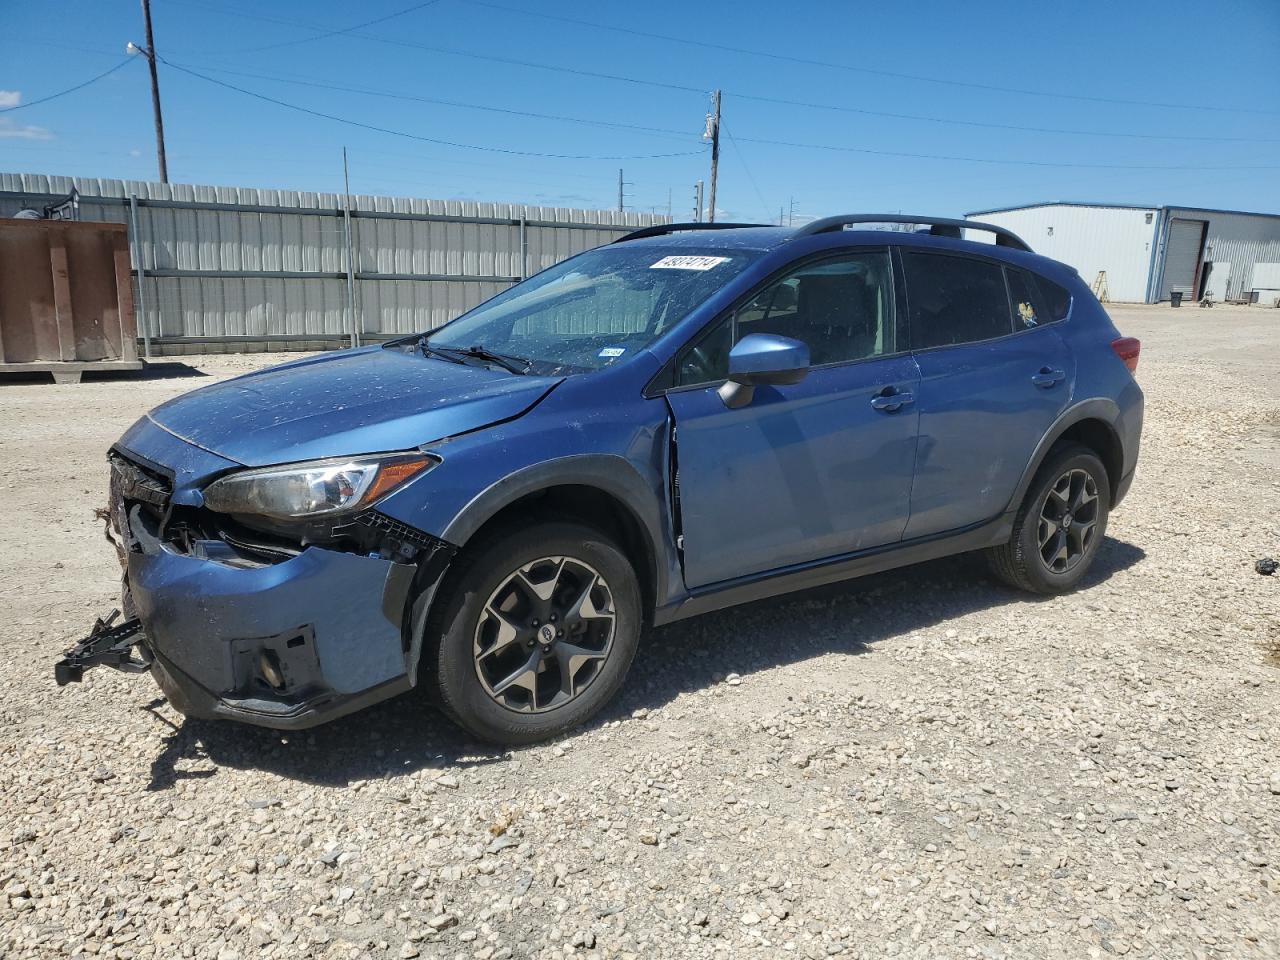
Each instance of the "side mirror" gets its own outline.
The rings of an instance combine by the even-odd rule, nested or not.
[[[759,385],[784,385],[799,383],[809,372],[810,356],[808,345],[800,341],[772,334],[749,334],[737,343],[729,353],[729,377],[719,390],[719,396],[729,409],[738,409],[750,403],[754,395],[754,388]]]

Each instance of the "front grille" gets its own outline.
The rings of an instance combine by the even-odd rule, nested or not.
[[[107,455],[111,466],[113,487],[118,484],[120,493],[125,499],[139,501],[163,508],[172,494],[172,482],[162,474],[138,463],[113,450]]]
[[[109,492],[110,520],[116,532],[127,542],[131,540],[127,519],[131,506],[138,503],[157,527],[163,521],[173,489],[171,480],[157,471],[131,460],[115,449],[108,454],[111,470]]]

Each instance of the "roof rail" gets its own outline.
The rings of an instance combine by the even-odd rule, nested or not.
[[[854,214],[834,216],[818,219],[800,227],[792,234],[793,238],[841,230],[846,226],[862,223],[891,223],[928,225],[930,235],[962,239],[964,229],[981,230],[995,234],[997,245],[1031,252],[1030,246],[1013,232],[996,225],[978,221],[895,214]]]
[[[677,223],[657,224],[642,228],[627,234],[617,239],[612,243],[619,243],[649,237],[666,235],[671,233],[688,231],[728,229],[767,226],[757,223],[715,222],[683,222]]]

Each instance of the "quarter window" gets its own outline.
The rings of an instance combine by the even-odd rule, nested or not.
[[[1025,330],[1050,322],[1054,319],[1044,307],[1039,291],[1030,275],[1020,270],[1006,268],[1010,303],[1013,315],[1014,326],[1016,330]]]
[[[998,264],[970,258],[904,251],[903,256],[910,310],[912,344],[917,349],[982,341],[1012,333],[1011,312],[1002,269]]]
[[[1036,276],[1036,284],[1040,291],[1051,319],[1057,321],[1065,319],[1070,310],[1072,298],[1071,293],[1062,286],[1041,276]]]
[[[680,365],[679,383],[692,384],[726,379],[728,370],[728,352],[732,345],[751,333],[769,333],[799,340],[809,345],[811,365],[853,361],[893,353],[897,350],[893,309],[892,269],[887,251],[866,251],[809,264],[765,288],[693,345],[685,354]]]

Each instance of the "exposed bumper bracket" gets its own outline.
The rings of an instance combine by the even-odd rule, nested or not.
[[[120,610],[113,610],[105,619],[99,618],[87,638],[79,642],[65,652],[64,657],[55,664],[55,678],[58,686],[81,681],[85,669],[100,665],[106,665],[131,673],[145,672],[150,668],[152,659],[145,647],[141,647],[142,657],[135,657],[132,650],[143,638],[141,621],[135,618],[114,626]]]

